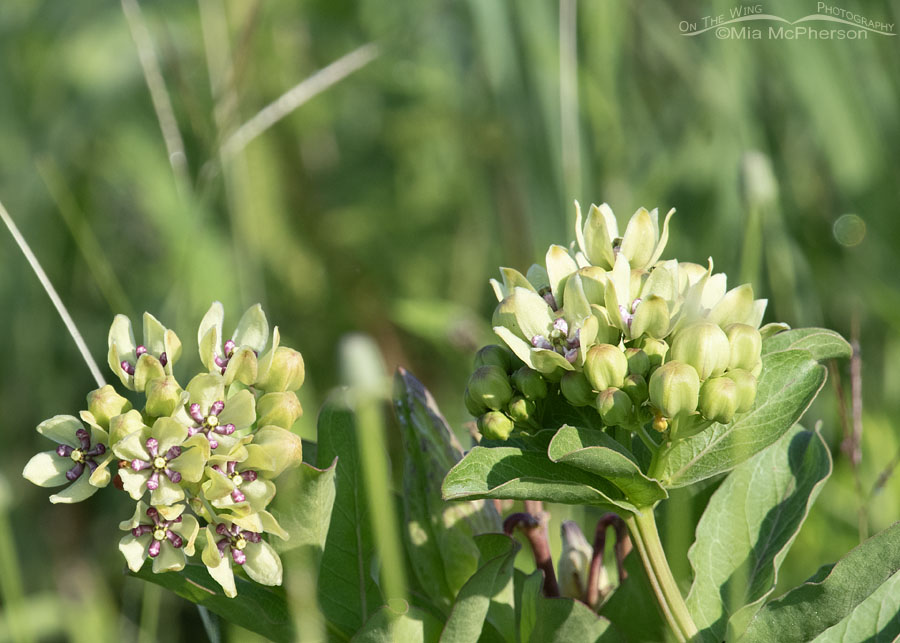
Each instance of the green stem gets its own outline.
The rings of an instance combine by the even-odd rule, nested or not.
[[[640,556],[652,588],[666,622],[679,642],[691,640],[698,632],[669,567],[659,536],[652,507],[643,507],[642,512],[625,519],[630,531],[636,548]]]

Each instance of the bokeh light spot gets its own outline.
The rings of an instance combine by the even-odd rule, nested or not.
[[[848,247],[852,247],[857,245],[862,242],[866,234],[866,223],[862,218],[854,214],[844,214],[835,221],[833,228],[833,233],[836,240],[842,245]]]

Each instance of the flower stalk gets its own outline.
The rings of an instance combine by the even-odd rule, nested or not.
[[[653,591],[665,619],[676,640],[680,642],[692,640],[697,634],[698,630],[689,612],[673,576],[660,540],[653,510],[646,506],[641,512],[628,517],[625,521],[631,533],[635,548],[639,554]]]

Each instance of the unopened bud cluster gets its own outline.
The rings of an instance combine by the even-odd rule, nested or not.
[[[568,247],[550,246],[544,265],[534,265],[524,274],[510,268],[501,268],[502,281],[491,281],[499,303],[493,317],[494,330],[525,370],[542,376],[542,385],[557,389],[570,406],[595,408],[603,425],[628,428],[649,425],[661,432],[680,427],[679,436],[702,430],[713,422],[728,423],[754,405],[763,337],[786,327],[775,323],[759,329],[767,301],[755,300],[749,283],[727,290],[725,274],[715,274],[711,257],[706,268],[698,264],[660,259],[668,239],[668,223],[675,210],[669,212],[660,226],[658,211],[637,210],[620,237],[615,217],[607,205],[592,206],[585,220],[576,202],[576,240]],[[512,368],[492,363],[493,369],[478,368],[470,380],[466,403],[483,428],[502,439],[518,421],[508,406],[516,393],[509,377]],[[468,404],[477,391],[477,404]]]
[[[548,394],[548,384],[540,373],[528,367],[505,346],[487,345],[477,352],[474,364],[475,369],[469,379],[465,394],[465,401],[468,411],[476,418],[479,431],[485,438],[493,440],[506,440],[517,427],[527,429],[536,427],[539,406]]]
[[[136,573],[150,558],[153,572],[180,571],[199,548],[204,565],[230,598],[236,595],[234,572],[239,567],[254,581],[267,585],[282,584],[282,563],[267,539],[273,535],[286,540],[288,535],[267,508],[277,492],[275,479],[288,468],[300,465],[302,450],[300,438],[289,430],[302,411],[296,392],[306,376],[301,354],[280,344],[277,326],[269,342],[269,324],[259,304],[244,313],[231,338],[223,342],[224,307],[216,301],[201,321],[197,338],[204,370],[182,385],[173,372],[183,348],[177,335],[148,313],[144,313],[142,343],[136,343],[130,319],[118,314],[109,332],[108,363],[116,377],[143,402],[139,409],[108,384],[90,393],[79,418],[62,414],[42,422],[36,430],[60,445],[54,450],[36,454],[25,467],[23,476],[42,487],[67,486],[50,497],[51,503],[81,502],[112,481],[137,503],[133,515],[119,525],[126,533],[118,545],[130,569]]]

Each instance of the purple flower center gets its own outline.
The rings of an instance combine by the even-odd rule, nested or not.
[[[225,408],[225,401],[219,400],[211,404],[207,414],[204,414],[199,403],[192,403],[189,408],[189,414],[196,424],[188,428],[188,434],[191,436],[201,432],[208,439],[211,449],[216,449],[219,443],[215,438],[215,434],[224,435],[229,435],[233,433],[236,428],[234,424],[220,424],[218,417]]]
[[[122,370],[128,374],[133,376],[135,372],[135,365],[140,358],[143,355],[149,352],[147,348],[143,345],[138,345],[135,350],[136,356],[136,360],[134,364],[124,359],[120,364]],[[162,366],[166,366],[168,361],[166,352],[164,351],[157,357]]]
[[[249,470],[237,471],[238,461],[227,461],[224,471],[219,465],[214,465],[212,469],[225,476],[231,481],[234,486],[231,496],[234,502],[244,502],[246,498],[239,488],[243,482],[250,482],[255,481],[258,477],[258,473],[254,470]]]
[[[131,530],[133,536],[138,537],[148,534],[152,534],[147,551],[149,557],[154,558],[158,556],[163,542],[168,541],[174,548],[181,548],[183,545],[183,539],[175,532],[171,528],[172,525],[182,522],[182,517],[179,516],[173,520],[167,521],[162,520],[157,509],[153,507],[149,507],[146,513],[150,518],[152,522],[139,524]]]
[[[132,470],[137,471],[152,469],[146,484],[148,490],[156,490],[160,483],[160,474],[164,474],[173,484],[178,484],[182,478],[181,474],[170,467],[170,462],[180,456],[183,448],[179,446],[170,447],[165,453],[160,453],[158,442],[155,438],[149,438],[145,443],[147,451],[150,456],[149,460],[133,459],[130,464]]]
[[[630,331],[636,311],[642,300],[639,297],[632,302],[630,309],[624,305],[619,304],[619,311],[621,319],[628,329]]]
[[[94,458],[103,454],[106,452],[106,446],[101,443],[91,446],[90,435],[85,429],[81,428],[76,431],[75,435],[81,445],[77,448],[68,445],[60,444],[56,450],[57,456],[70,458],[74,463],[73,467],[66,472],[66,478],[70,481],[74,481],[80,477],[87,467],[91,473],[96,469],[98,465]]]
[[[570,335],[570,329],[568,323],[564,318],[561,317],[554,320],[552,329],[547,336],[541,335],[536,335],[531,338],[531,343],[533,347],[541,349],[554,351],[564,356],[570,363],[574,363],[577,358],[580,345],[580,329],[576,329]]]
[[[229,527],[224,523],[219,523],[216,528],[216,533],[224,537],[217,542],[217,548],[221,557],[225,557],[226,551],[230,550],[232,558],[236,564],[243,565],[246,561],[246,556],[243,550],[246,548],[249,543],[257,543],[261,542],[261,535],[255,532],[243,530],[237,525],[233,525]]]
[[[227,340],[224,345],[224,357],[217,354],[214,359],[215,363],[220,369],[221,374],[224,374],[236,348],[236,343],[232,340]]]

